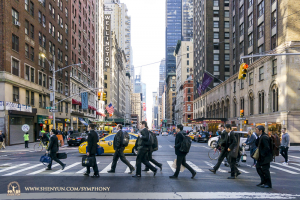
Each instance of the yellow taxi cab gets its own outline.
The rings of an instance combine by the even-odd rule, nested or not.
[[[193,141],[195,136],[194,133],[189,133],[188,137],[190,137]]]
[[[104,154],[113,154],[115,151],[113,147],[113,144],[114,138],[116,134],[114,133],[112,134],[110,134],[100,139],[99,140],[98,145],[100,145],[104,150]],[[134,148],[138,136],[137,134],[129,133],[128,133],[130,138],[129,143],[127,147],[125,147],[124,152],[125,153],[129,154],[132,153],[136,155],[137,153],[137,152]],[[86,154],[86,151],[87,141],[82,143],[81,144],[78,149],[80,154]]]

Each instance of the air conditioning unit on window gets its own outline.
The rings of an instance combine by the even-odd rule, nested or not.
[[[60,28],[63,28],[63,24],[59,25],[62,27]]]
[[[39,3],[43,4],[44,2],[44,0],[38,0]]]
[[[14,25],[19,26],[21,25],[20,22],[15,20]]]

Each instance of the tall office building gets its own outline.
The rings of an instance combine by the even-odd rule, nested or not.
[[[214,75],[214,80],[209,86],[209,88],[212,88],[220,83],[219,79],[224,80],[228,79],[230,76],[230,30],[229,13],[230,15],[229,6],[229,0],[203,0],[201,1],[195,1],[194,8],[194,46],[194,99],[198,99],[199,95],[197,91],[197,82],[202,83],[202,79],[205,72],[209,72],[209,73]]]
[[[193,0],[182,0],[182,41],[189,41],[193,39],[193,12],[194,14],[193,7]]]
[[[159,97],[159,104],[161,104],[162,100],[162,95],[164,91],[164,86],[166,85],[165,80],[166,82],[166,64],[165,60],[162,60],[159,67],[159,95],[158,93]]]
[[[174,51],[177,44],[178,40],[181,40],[182,24],[182,0],[166,0],[166,48],[166,52],[165,56],[166,60],[166,77],[171,73],[175,73],[176,69],[176,61],[174,55]]]

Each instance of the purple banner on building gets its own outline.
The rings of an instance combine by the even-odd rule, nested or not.
[[[213,80],[213,78],[206,73],[204,73],[204,75],[202,83],[201,90],[204,91]]]

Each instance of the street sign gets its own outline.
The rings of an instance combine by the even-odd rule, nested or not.
[[[58,112],[58,110],[52,109],[50,109],[49,112]]]
[[[164,120],[164,123],[168,122],[166,121],[168,120]]]
[[[46,107],[46,109],[56,109],[58,107]]]
[[[28,124],[24,124],[22,127],[22,131],[26,133],[27,132],[29,131],[30,127]]]
[[[51,92],[50,95],[50,101],[53,101],[54,99],[54,92]]]
[[[244,117],[241,117],[237,118],[237,120],[246,120],[246,118]]]

